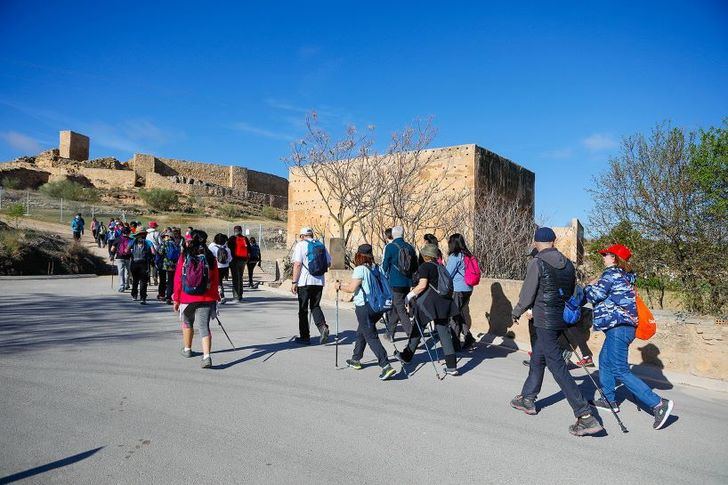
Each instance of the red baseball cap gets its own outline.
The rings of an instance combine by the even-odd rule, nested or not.
[[[158,223],[156,221],[152,221],[147,225],[151,228],[155,228],[158,227]]]
[[[629,248],[620,244],[616,244],[597,252],[602,255],[610,253],[615,255],[626,261],[630,258],[632,254]]]

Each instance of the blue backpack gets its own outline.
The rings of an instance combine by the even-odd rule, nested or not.
[[[578,285],[575,288],[574,294],[566,301],[563,313],[564,322],[570,325],[575,324],[581,320],[582,312],[582,306],[586,303],[586,298],[582,287]]]
[[[387,281],[377,265],[369,270],[371,278],[370,281],[370,294],[365,293],[362,285],[362,292],[364,292],[367,302],[373,311],[377,313],[384,313],[392,309],[392,302],[393,296],[391,290]]]
[[[308,241],[308,246],[307,255],[308,265],[306,268],[310,275],[317,277],[322,276],[328,271],[328,261],[325,246],[319,240]]]
[[[180,245],[173,241],[167,241],[166,246],[166,258],[172,262],[177,264],[180,254]]]

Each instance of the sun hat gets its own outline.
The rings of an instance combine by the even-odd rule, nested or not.
[[[619,244],[615,244],[603,249],[598,251],[598,254],[605,255],[609,253],[613,254],[619,257],[625,261],[629,260],[632,254],[629,248],[623,245]]]

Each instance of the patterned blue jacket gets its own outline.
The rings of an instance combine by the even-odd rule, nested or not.
[[[636,279],[636,275],[625,271],[615,266],[606,268],[596,284],[586,286],[585,291],[586,298],[594,306],[593,325],[594,329],[603,331],[621,325],[637,326],[637,315],[634,284]]]

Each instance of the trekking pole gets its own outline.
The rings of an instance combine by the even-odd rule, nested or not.
[[[434,321],[428,322],[428,327],[430,330],[430,335],[433,341],[433,350],[438,360],[438,364],[441,365],[442,363],[436,346],[439,339],[442,349],[442,343],[439,334],[436,330],[435,326]],[[443,353],[444,355],[444,348]]]
[[[219,325],[223,331],[228,340],[233,348],[233,350],[236,350],[236,346],[233,343],[225,329],[221,322],[219,318],[220,317],[216,315],[215,317]]]
[[[336,309],[335,316],[336,314],[336,325],[335,348],[335,365],[338,369],[338,354],[339,332],[339,292],[338,285],[339,281],[337,279],[336,301],[335,305]]]
[[[628,430],[623,423],[615,410],[611,401],[607,399],[601,387],[596,382],[592,375],[588,370],[583,362],[583,358],[578,351],[571,342],[565,332],[562,332],[563,335],[572,350],[575,354],[579,360],[579,365],[586,373],[598,391],[601,397],[609,406],[610,410],[614,416],[620,428],[623,433],[628,433]]]
[[[445,376],[441,377],[438,371],[426,340],[423,332],[422,328],[416,318],[410,319],[414,322],[417,327],[422,339],[428,355],[431,362],[435,371],[438,380],[442,380]]]

